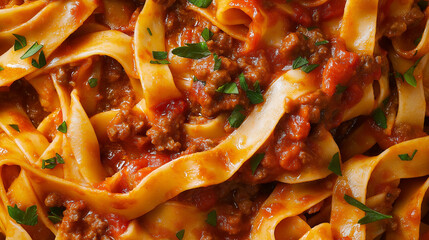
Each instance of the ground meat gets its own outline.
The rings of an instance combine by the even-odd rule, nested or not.
[[[128,110],[120,110],[117,114],[112,120],[109,124],[107,128],[107,134],[111,142],[124,141],[135,135],[140,133],[144,133],[148,128],[148,124],[145,115],[139,114],[135,114]]]
[[[233,45],[233,38],[229,35],[220,30],[217,26],[213,26],[209,29],[213,32],[213,36],[212,39],[207,42],[210,51],[215,52],[219,55],[227,56],[231,55],[234,48]]]
[[[247,55],[243,57],[240,57],[237,61],[238,65],[242,71],[247,81],[251,82],[251,87],[255,82],[259,82],[263,86],[269,86],[271,74],[270,69],[270,65],[267,59],[266,54],[264,50],[259,50],[251,55]]]
[[[96,240],[100,239],[103,240],[108,240],[112,238],[107,235],[108,224],[107,220],[103,218],[98,214],[88,210],[84,202],[82,201],[69,201],[64,204],[67,209],[63,212],[64,216],[58,231],[64,234],[64,239],[77,240],[87,239]]]
[[[182,128],[185,121],[185,112],[187,108],[186,104],[183,100],[177,99],[164,104],[157,110],[158,113],[153,121],[149,122],[152,126],[146,133],[148,137],[150,137],[152,144],[155,145],[157,151],[162,151],[166,150],[171,151],[179,151],[181,147],[180,141],[182,134]]]
[[[44,202],[47,207],[53,207],[62,206],[62,205],[64,201],[61,195],[57,193],[51,193],[46,197]]]
[[[390,38],[402,35],[406,30],[415,26],[419,23],[424,19],[424,14],[416,4],[412,7],[412,8],[408,13],[403,16],[398,17],[394,18],[388,19],[384,25],[386,29],[384,35]]]
[[[283,39],[282,44],[279,50],[281,57],[288,59],[295,59],[300,56],[302,57],[306,57],[310,64],[320,64],[330,55],[329,49],[330,43],[322,44],[318,46],[314,43],[326,41],[326,39],[322,33],[318,28],[310,30],[307,28],[302,27],[298,27],[297,32],[290,33]]]
[[[117,61],[109,57],[105,57],[102,59],[103,63],[103,70],[101,78],[99,82],[99,88],[100,92],[98,101],[97,106],[97,112],[102,112],[114,109],[129,109],[135,105],[136,98],[128,77],[122,67]]]
[[[239,94],[228,94],[215,91],[223,85],[233,81],[237,83],[240,70],[236,62],[224,57],[221,57],[221,65],[220,70],[214,71],[213,69],[212,58],[207,58],[199,61],[195,61],[192,68],[194,71],[196,76],[200,81],[194,82],[190,91],[191,111],[196,114],[200,112],[203,116],[210,117],[214,116],[222,111],[231,111],[236,105],[248,105],[248,100],[243,91],[239,88]]]

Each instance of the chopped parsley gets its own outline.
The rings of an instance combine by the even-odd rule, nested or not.
[[[311,65],[306,65],[302,67],[301,66],[301,70],[305,72],[305,73],[309,73],[315,69],[320,65],[318,64],[309,64]]]
[[[198,79],[196,76],[193,76],[193,82],[201,82],[205,87],[206,83],[207,82]]]
[[[241,87],[245,92],[248,98],[252,104],[258,104],[263,102],[264,101],[263,96],[260,89],[259,82],[257,81],[255,82],[254,87],[255,90],[250,90],[248,86],[243,73],[242,72],[239,76],[239,82]]]
[[[17,34],[12,34],[14,35],[16,39],[14,45],[14,51],[20,50],[21,49],[25,47],[26,45],[27,47],[27,42],[25,37]]]
[[[152,33],[150,28],[147,28],[147,32],[148,32],[151,37],[152,35]]]
[[[57,130],[63,133],[67,133],[67,125],[65,121],[64,121],[58,126]]]
[[[353,206],[358,208],[366,213],[365,217],[362,218],[357,222],[362,225],[385,219],[391,218],[393,217],[389,215],[385,215],[369,208],[359,201],[350,196],[349,196],[345,194],[344,196],[344,200],[349,204]]]
[[[423,11],[427,8],[428,4],[428,1],[426,0],[421,0],[417,3],[421,10]]]
[[[255,154],[250,160],[250,164],[252,172],[253,176],[254,175],[258,167],[265,155],[265,153],[257,153],[259,154]]]
[[[403,161],[409,161],[413,160],[414,157],[417,152],[417,149],[415,149],[410,157],[409,154],[405,153],[406,154],[399,154],[398,157]]]
[[[214,34],[214,33],[209,30],[208,28],[204,28],[204,29],[201,34],[203,38],[206,42],[210,40],[211,40],[211,39]]]
[[[216,210],[213,210],[209,212],[206,219],[206,223],[207,223],[212,226],[216,226],[217,224],[217,215]]]
[[[212,0],[188,0],[188,2],[189,2],[196,6],[200,8],[207,8],[212,2]]]
[[[306,73],[308,73],[312,71],[320,65],[318,64],[309,64],[308,60],[302,57],[298,57],[293,61],[292,68],[295,69],[302,68],[300,69]]]
[[[383,129],[386,129],[387,127],[387,120],[385,115],[382,109],[380,108],[376,108],[378,109],[375,109],[372,115],[373,119],[377,125]]]
[[[414,46],[415,44],[417,46],[420,42],[422,38],[422,36],[418,37],[414,42]]]
[[[50,207],[49,210],[48,214],[48,218],[51,222],[55,224],[61,222],[63,217],[63,213],[65,209],[65,207]]]
[[[340,157],[339,152],[338,152],[334,154],[328,167],[328,169],[334,173],[339,176],[342,176],[341,166],[340,161]]]
[[[4,68],[0,66],[0,71],[4,70]]]
[[[150,63],[153,64],[169,64],[171,63],[167,60],[158,60],[154,61],[156,60],[151,60]]]
[[[167,52],[165,51],[152,51],[153,58],[159,60],[163,60],[167,58]]]
[[[20,132],[19,126],[16,124],[9,124],[9,126],[15,130],[15,131]]]
[[[347,86],[343,86],[339,84],[336,85],[336,90],[335,94],[340,94],[344,92],[348,87]]]
[[[92,88],[96,87],[98,82],[98,79],[96,78],[90,78],[88,81],[89,86]]]
[[[222,61],[221,60],[216,53],[213,53],[214,61],[214,71],[219,70],[221,66]]]
[[[33,226],[37,224],[38,222],[37,206],[33,205],[29,207],[24,211],[19,209],[15,203],[15,207],[9,206],[7,206],[8,212],[10,217],[14,219],[18,224]]]
[[[183,229],[179,231],[176,233],[176,236],[178,240],[182,240],[184,236],[185,232],[185,230]]]
[[[211,55],[211,53],[208,48],[207,44],[205,42],[201,42],[199,43],[186,43],[186,46],[184,46],[178,47],[172,50],[173,54],[181,57],[193,59],[200,59]]]
[[[419,58],[404,74],[403,76],[406,82],[410,85],[414,87],[418,86],[415,78],[413,74],[416,67],[422,58]]]
[[[229,118],[228,119],[229,124],[234,128],[238,128],[242,123],[246,117],[246,116],[241,112],[245,110],[244,109],[241,105],[237,105],[232,112]]]
[[[310,26],[312,27],[307,27],[308,32],[309,31],[319,28],[316,26]]]
[[[316,46],[325,45],[323,44],[327,44],[330,42],[327,40],[323,40],[325,41],[319,41],[315,43]]]
[[[37,53],[37,52],[43,48],[43,45],[42,45],[37,42],[35,42],[20,58],[23,59],[25,59],[32,56]]]
[[[45,66],[46,64],[46,60],[43,50],[42,50],[39,55],[38,63],[35,59],[32,59],[32,66],[33,66],[40,69],[41,68]],[[38,45],[41,46],[43,45]]]
[[[295,69],[299,68],[309,63],[306,59],[302,57],[299,57],[293,61],[292,68]]]
[[[42,160],[42,169],[51,169],[55,168],[57,164],[63,164],[65,163],[63,158],[57,153],[56,152],[56,156],[52,158],[44,160]]]
[[[219,87],[216,91],[217,92],[229,94],[239,94],[238,88],[235,82],[229,82]]]

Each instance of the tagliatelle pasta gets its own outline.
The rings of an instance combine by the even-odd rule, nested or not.
[[[391,0],[369,1],[347,0],[140,0],[67,0],[45,1],[6,0],[0,3],[0,239],[128,239],[294,239],[298,240],[333,239],[425,239],[429,237],[427,199],[429,169],[427,125],[429,90],[428,0]]]

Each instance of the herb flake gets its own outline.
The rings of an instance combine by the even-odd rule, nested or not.
[[[27,47],[27,42],[25,37],[17,34],[12,34],[14,35],[16,39],[14,45],[14,51],[20,50],[21,49],[25,47],[26,45]]]
[[[380,108],[376,108],[378,109],[375,109],[372,115],[373,119],[377,125],[383,129],[386,129],[387,127],[387,120],[385,115],[382,109]]]
[[[48,218],[51,222],[55,224],[61,222],[63,218],[63,213],[65,209],[65,207],[50,207],[49,210],[48,214]]]
[[[293,61],[292,68],[295,69],[299,68],[309,63],[306,59],[302,57],[299,57],[297,58]]]
[[[188,2],[189,2],[196,6],[200,8],[207,8],[212,2],[212,0],[188,0]]]
[[[43,48],[43,45],[42,45],[37,42],[35,42],[20,58],[23,59],[25,59],[32,56],[37,53],[37,52]]]
[[[385,219],[392,218],[392,216],[383,214],[369,208],[359,201],[350,196],[345,194],[344,196],[344,200],[349,204],[353,206],[358,208],[366,213],[366,215],[357,222],[362,225]]]
[[[181,57],[193,59],[200,59],[211,55],[211,53],[208,48],[207,44],[205,42],[202,42],[198,43],[186,43],[185,46],[178,47],[172,50],[173,54]]]
[[[167,58],[167,52],[165,51],[152,51],[153,58],[159,60],[163,60]]]
[[[217,92],[229,94],[239,94],[239,92],[237,86],[235,82],[229,82],[219,87],[216,91]]]
[[[250,160],[250,165],[252,172],[253,175],[255,175],[255,173],[259,165],[263,159],[265,155],[265,153],[257,153],[259,154],[255,154]]]
[[[206,223],[207,223],[212,226],[216,226],[217,224],[217,215],[216,210],[213,210],[209,212],[206,219]]]
[[[216,71],[220,69],[222,61],[221,60],[217,54],[215,53],[213,53],[214,61],[214,71]]]
[[[341,166],[340,161],[340,157],[339,152],[338,152],[334,154],[328,167],[328,169],[334,173],[338,176],[342,176]]]
[[[9,126],[15,130],[15,131],[20,132],[19,126],[16,124],[9,124]]]
[[[398,157],[403,161],[409,161],[413,160],[414,157],[417,152],[417,149],[415,149],[410,157],[409,154],[405,153],[406,154],[399,154]]]
[[[58,126],[57,130],[63,133],[67,133],[67,125],[65,121],[64,121]]]
[[[323,40],[325,41],[319,41],[314,44],[317,46],[324,45],[329,43],[329,41],[327,40]]]
[[[32,66],[33,66],[40,69],[41,68],[45,66],[46,64],[46,60],[43,50],[42,50],[39,55],[38,63],[35,59],[32,59]]]
[[[88,81],[89,86],[92,88],[96,87],[98,82],[98,79],[96,78],[90,78]]]
[[[320,65],[318,64],[309,64],[311,65],[306,65],[302,67],[301,66],[301,70],[305,72],[305,73],[309,73],[315,69]]]
[[[182,240],[184,236],[185,232],[185,230],[183,229],[179,231],[176,233],[176,236],[178,240]]]
[[[246,116],[241,112],[245,110],[244,109],[241,105],[237,105],[232,112],[229,118],[228,117],[228,121],[231,126],[231,127],[236,128],[240,127],[240,126],[246,117]]]
[[[255,82],[254,87],[255,90],[250,90],[248,86],[243,73],[242,72],[239,76],[239,80],[240,86],[245,92],[248,98],[252,104],[258,104],[263,102],[264,100],[263,96],[260,90],[259,82],[257,81]]]
[[[15,203],[15,207],[9,206],[7,206],[9,215],[12,218],[19,224],[33,226],[37,224],[38,222],[37,206],[33,205],[29,207],[24,211],[19,209]]]
[[[55,168],[57,164],[63,164],[65,163],[62,157],[61,157],[57,152],[55,157],[44,160],[42,160],[42,169],[51,169]]]
[[[403,76],[406,82],[410,85],[414,87],[418,86],[415,78],[413,74],[416,67],[422,58],[419,58],[404,74]]]
[[[215,33],[211,32],[207,27],[205,28],[204,29],[201,34],[203,38],[206,42],[210,40],[211,40],[211,39],[214,34]]]

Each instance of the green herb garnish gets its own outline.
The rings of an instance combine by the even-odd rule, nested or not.
[[[350,196],[349,196],[345,194],[344,196],[344,200],[349,204],[360,209],[366,213],[365,217],[362,218],[357,222],[362,225],[385,219],[391,218],[393,217],[389,215],[385,215],[369,208],[359,201]]]
[[[24,211],[19,209],[15,203],[15,207],[9,206],[7,206],[8,212],[10,217],[14,219],[18,224],[33,226],[37,224],[38,222],[37,206],[33,205],[29,207]]]

